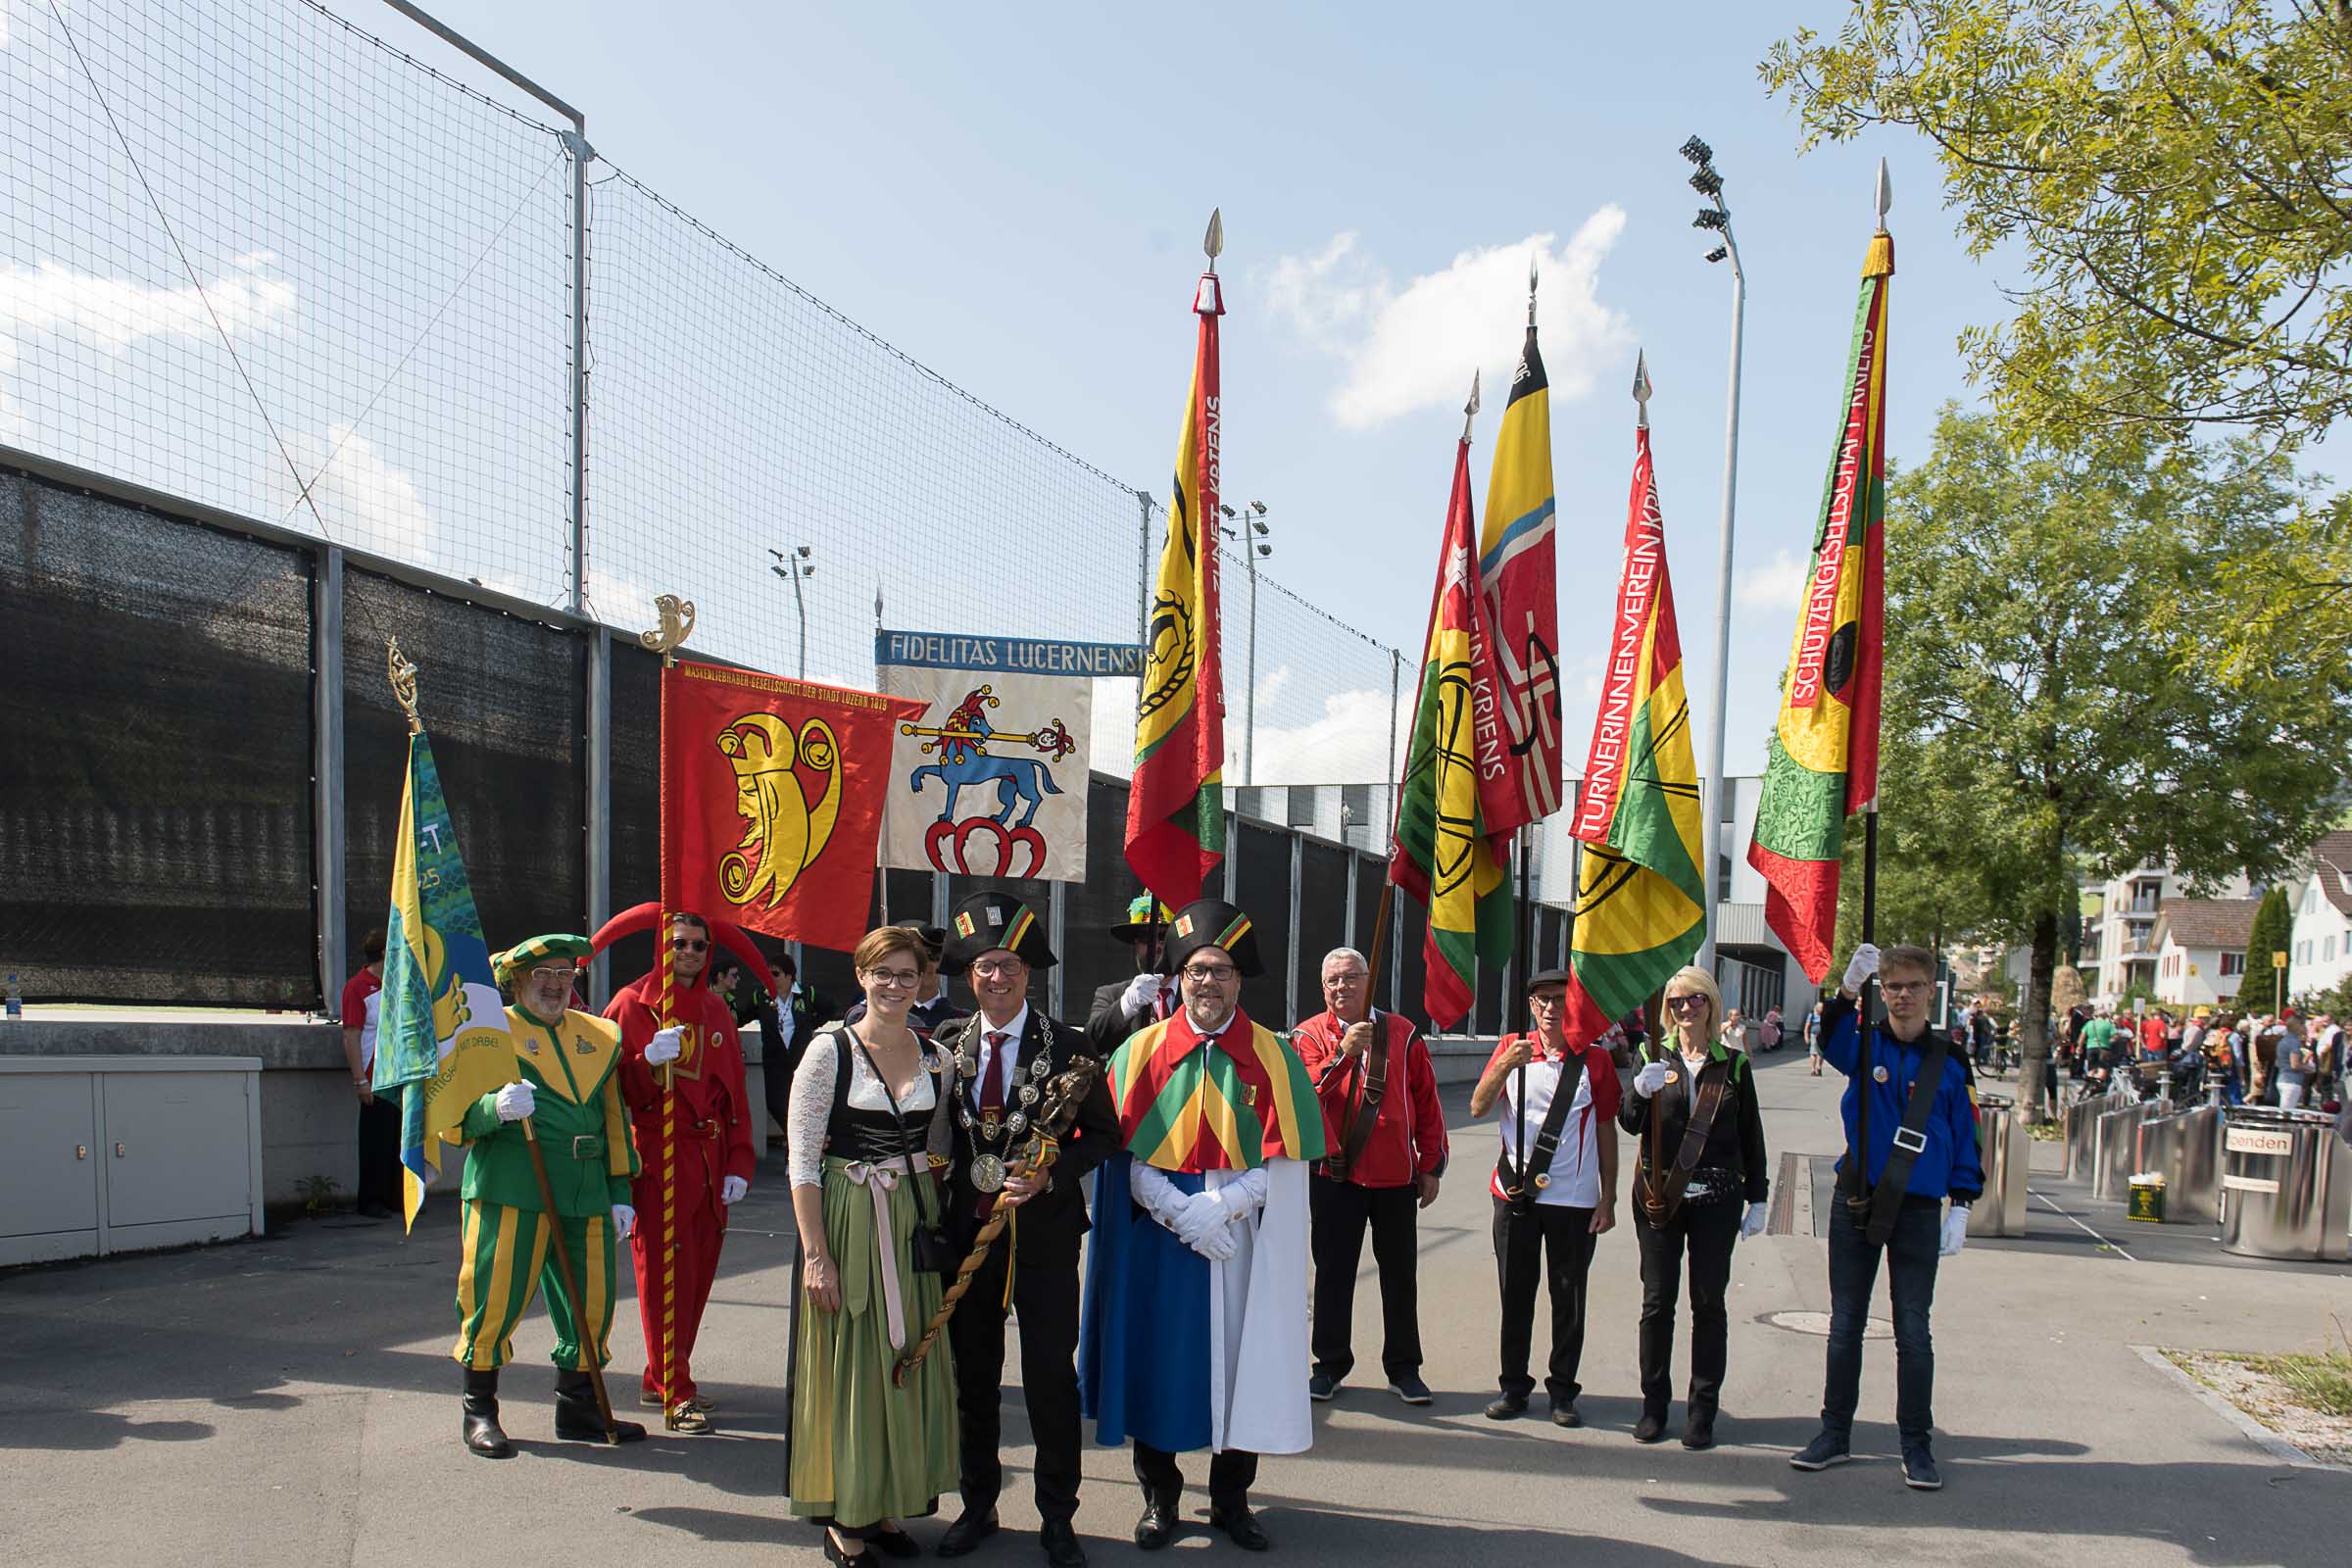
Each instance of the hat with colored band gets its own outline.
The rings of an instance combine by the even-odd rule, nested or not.
[[[1035,969],[1049,968],[1058,961],[1048,942],[1044,922],[1030,906],[1010,895],[982,892],[968,896],[952,910],[941,966],[945,973],[963,973],[972,962],[991,951],[1006,951]]]
[[[553,933],[532,938],[493,956],[492,963],[495,977],[502,983],[510,983],[516,977],[548,958],[567,959],[574,967],[592,956],[593,948],[588,937],[565,933]]]
[[[1249,916],[1237,906],[1221,900],[1201,899],[1178,911],[1167,925],[1166,961],[1170,971],[1183,969],[1193,955],[1205,948],[1218,948],[1230,956],[1242,975],[1252,978],[1264,973]]]
[[[1163,929],[1171,923],[1173,916],[1164,903],[1155,904],[1149,894],[1137,896],[1129,903],[1126,921],[1108,927],[1108,933],[1114,940],[1127,941],[1143,940],[1154,934],[1154,927]]]

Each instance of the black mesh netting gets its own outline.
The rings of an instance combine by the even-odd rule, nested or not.
[[[1427,963],[1424,948],[1428,922],[1423,905],[1399,889],[1394,901],[1390,938],[1396,946],[1397,961],[1400,966],[1400,1008],[1426,1033],[1431,1027],[1425,994]]]
[[[310,565],[301,554],[0,469],[0,964],[32,1000],[313,1007],[323,1004],[315,933],[315,840],[311,786]]]
[[[610,661],[611,784],[610,886],[612,913],[658,898],[660,873],[659,772],[660,657],[615,635],[612,640]],[[651,970],[655,953],[653,934],[643,933],[618,941],[608,953],[608,974],[614,991]]]
[[[1351,945],[1371,956],[1382,890],[1385,884],[1386,862],[1376,857],[1352,852],[1356,863],[1355,939]],[[1384,1009],[1394,1008],[1391,979],[1396,968],[1397,932],[1393,924],[1385,936],[1372,990],[1372,1004]]]
[[[1124,984],[1136,971],[1132,946],[1109,935],[1109,928],[1125,922],[1132,900],[1143,890],[1123,858],[1128,790],[1125,780],[1090,773],[1087,798],[1088,829],[1087,879],[1065,889],[1064,941],[1059,956],[1063,964],[1063,1011],[1068,1020],[1084,1024],[1096,989],[1114,980]]]
[[[385,677],[385,639],[397,636],[403,656],[416,665],[419,708],[487,940],[493,951],[547,931],[582,931],[586,921],[583,820],[585,647],[578,636],[368,572],[346,570],[344,614],[348,940],[384,923],[407,762],[409,729]]]
[[[1302,844],[1298,928],[1294,943],[1294,963],[1298,975],[1296,1016],[1285,1021],[1286,1027],[1324,1009],[1320,973],[1324,958],[1333,950],[1347,944],[1348,850],[1310,839]],[[1357,948],[1369,945],[1368,932]]]
[[[1241,1005],[1252,1020],[1277,1031],[1288,1027],[1286,978],[1290,950],[1291,837],[1286,832],[1251,821],[1238,821],[1229,841],[1236,866],[1236,903],[1250,919],[1263,974],[1244,981]]]

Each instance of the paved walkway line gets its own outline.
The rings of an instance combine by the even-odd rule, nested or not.
[[[2029,1189],[2030,1198],[2040,1200],[2049,1209],[2114,1251],[2128,1261],[2140,1261],[2121,1245],[2104,1236],[2060,1206],[2055,1201],[2039,1191]]]

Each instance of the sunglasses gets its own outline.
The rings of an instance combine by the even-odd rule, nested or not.
[[[1702,994],[1693,993],[1667,999],[1666,1004],[1669,1009],[1680,1011],[1708,1006],[1708,999]]]
[[[688,952],[707,952],[711,944],[706,939],[672,938],[669,945],[673,951]]]

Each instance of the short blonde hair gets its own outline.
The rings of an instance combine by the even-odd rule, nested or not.
[[[1725,1020],[1723,999],[1715,978],[1704,969],[1694,965],[1689,965],[1677,971],[1665,984],[1663,995],[1668,1002],[1681,995],[1703,994],[1709,1001],[1709,1018],[1701,1036],[1711,1036],[1719,1030]]]

